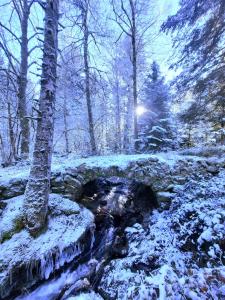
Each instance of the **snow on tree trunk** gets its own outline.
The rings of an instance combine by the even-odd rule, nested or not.
[[[115,91],[115,111],[116,129],[116,149],[115,149],[117,153],[120,153],[121,151],[121,107],[119,91],[119,83],[118,76],[116,76]]]
[[[59,0],[47,0],[45,10],[45,20],[44,43],[41,84],[41,89],[39,105],[39,116],[37,124],[37,129],[33,155],[33,161],[28,182],[25,193],[24,211],[25,217],[25,224],[32,235],[38,234],[45,225],[48,207],[49,191],[51,166],[51,162],[53,143],[54,117],[56,84],[57,66],[58,32]]]
[[[21,154],[22,158],[27,158],[29,155],[29,140],[30,134],[29,121],[27,117],[27,103],[26,94],[27,84],[28,62],[28,55],[29,57],[28,48],[28,21],[30,12],[30,8],[28,5],[27,0],[23,0],[23,11],[21,23],[21,30],[22,34],[21,39],[21,54],[20,71],[18,77],[18,113],[20,121],[21,135]]]
[[[66,90],[64,90],[63,105],[63,117],[64,127],[65,143],[65,150],[67,155],[69,152],[69,141],[68,128],[67,113],[68,115],[67,102]]]
[[[83,47],[84,63],[85,83],[85,91],[87,106],[88,114],[89,130],[91,149],[92,155],[96,154],[96,145],[94,131],[94,125],[92,107],[90,89],[90,71],[88,59],[88,54],[89,32],[87,23],[88,13],[88,2],[83,10],[83,25],[82,23],[84,30],[84,43]]]
[[[136,23],[135,9],[133,0],[129,0],[131,9],[132,27],[132,31],[131,29],[132,34],[131,38],[132,46],[132,59],[133,75],[132,73],[133,81],[133,111],[134,117],[133,115],[134,127],[134,148],[136,152],[138,147],[137,143],[138,135],[137,116],[136,112],[137,106],[137,60],[137,49],[136,40],[137,36]]]

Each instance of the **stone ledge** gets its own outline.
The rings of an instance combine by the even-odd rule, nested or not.
[[[11,231],[7,238],[0,246],[0,298],[6,297],[13,291],[19,291],[21,287],[29,287],[41,280],[49,278],[52,273],[82,254],[89,245],[91,238],[92,227],[94,223],[94,216],[90,211],[69,200],[58,195],[50,194],[48,224],[46,231],[36,238],[31,237],[28,232],[24,229],[14,232],[15,229],[14,222],[20,218],[23,201],[23,196],[10,199],[5,210],[4,210],[0,225],[1,232],[8,231],[2,226],[8,226]],[[12,217],[10,219],[10,212]]]

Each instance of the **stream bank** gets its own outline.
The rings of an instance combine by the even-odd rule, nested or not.
[[[64,271],[53,279],[43,283],[31,292],[26,291],[25,295],[21,295],[15,299],[19,300],[62,300],[67,299],[72,296],[76,296],[83,292],[89,293],[98,292],[98,287],[104,272],[104,268],[108,265],[111,260],[126,257],[128,250],[128,242],[126,238],[125,231],[127,227],[143,221],[146,213],[150,213],[157,204],[156,198],[151,188],[128,180],[114,177],[114,178],[105,179],[101,178],[87,183],[83,188],[83,196],[81,197],[80,204],[91,210],[95,217],[95,228],[93,231],[93,235],[89,244],[90,249],[83,252],[81,256],[74,259]]]
[[[42,299],[48,290],[54,299],[99,299],[113,299],[117,300],[132,299],[138,300],[147,299],[159,299],[164,296],[168,299],[174,299],[174,295],[180,299],[186,298],[195,299],[223,299],[225,295],[225,255],[225,233],[225,204],[224,167],[219,162],[214,169],[203,160],[194,161],[172,166],[169,171],[158,175],[151,171],[153,166],[148,170],[148,161],[140,161],[129,167],[130,174],[137,174],[132,178],[137,178],[141,171],[151,174],[145,177],[146,181],[155,179],[154,187],[166,188],[157,193],[160,206],[152,210],[153,203],[143,200],[142,204],[134,201],[135,196],[131,191],[136,182],[117,183],[124,180],[116,177],[103,177],[97,184],[101,190],[96,192],[96,181],[100,176],[97,168],[89,172],[89,167],[84,166],[78,170],[70,170],[72,177],[79,172],[78,179],[82,182],[82,169],[85,174],[85,181],[82,186],[83,192],[79,205],[61,195],[51,195],[49,205],[49,221],[47,230],[34,241],[21,226],[21,211],[23,196],[1,200],[0,241],[0,287],[1,297],[6,299],[8,294],[10,300],[22,293],[22,297],[29,296],[31,300]],[[63,180],[68,177],[58,174],[57,189]],[[17,281],[20,267],[23,272],[21,286]],[[187,176],[189,167],[193,168],[193,162],[197,167]],[[182,172],[187,177],[181,177],[181,166],[186,166]],[[110,168],[106,173],[112,174],[116,168]],[[146,195],[147,189],[141,189],[138,199],[142,192]],[[149,205],[149,213],[144,209],[146,204]],[[159,184],[161,176],[164,176],[161,187]],[[144,185],[144,181],[137,182],[138,186]],[[116,201],[105,201],[105,197]],[[110,188],[108,180],[113,182]],[[105,247],[96,247],[102,243]],[[140,211],[133,209],[140,206]],[[179,180],[179,184],[175,184]]]

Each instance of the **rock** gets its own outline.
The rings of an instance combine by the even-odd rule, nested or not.
[[[19,291],[22,287],[27,288],[44,279],[48,279],[54,271],[61,268],[66,264],[77,258],[85,252],[89,246],[92,236],[92,229],[94,221],[94,217],[91,212],[75,203],[58,195],[50,195],[49,208],[48,225],[45,231],[36,238],[31,237],[29,233],[24,229],[15,230],[14,221],[21,216],[21,210],[23,203],[23,196],[11,198],[1,221],[1,225],[5,223],[4,228],[8,224],[14,231],[10,231],[10,236],[1,244],[0,259],[0,299],[8,296],[13,292]]]
[[[4,199],[8,199],[17,196],[21,195],[24,193],[27,181],[28,180],[26,180],[15,178],[16,179],[12,179],[4,186],[2,186],[2,198]]]
[[[147,159],[149,162],[158,162],[160,160],[156,157],[151,157]]]
[[[65,183],[65,192],[70,194],[72,195],[72,199],[79,199],[81,197],[82,193],[82,186],[80,182],[75,178],[69,175],[66,175],[64,179]]]
[[[100,295],[95,293],[96,292],[91,292],[87,293],[82,293],[76,296],[72,296],[66,299],[69,300],[85,300],[83,299],[88,300],[103,300],[103,299]]]
[[[166,203],[170,202],[168,203],[172,203],[171,202],[174,198],[174,194],[169,192],[158,192],[157,195],[157,199],[159,203],[159,204],[167,202]]]
[[[59,175],[57,176],[55,176],[51,178],[51,186],[54,187],[61,187],[62,185],[63,180],[63,176]]]
[[[222,167],[224,167],[224,159],[214,160],[207,158],[196,159],[191,159],[188,157],[178,156],[173,158],[172,162],[163,158],[163,155],[158,157],[153,155],[141,157],[138,155],[136,160],[134,156],[127,155],[122,158],[126,160],[126,165],[121,165],[121,160],[111,161],[104,166],[96,157],[90,164],[86,163],[82,163],[78,165],[74,162],[74,168],[71,162],[71,167],[63,169],[60,172],[52,171],[51,186],[53,192],[62,194],[72,198],[74,200],[79,198],[82,193],[82,186],[87,183],[101,177],[106,177],[117,176],[132,179],[145,184],[151,186],[155,192],[166,191],[168,186],[177,184],[184,185],[189,179],[203,176],[205,177],[217,174]],[[8,176],[6,180],[0,177],[0,198],[7,199],[24,193],[27,180],[27,174],[23,173],[22,179],[11,177],[12,181]]]
[[[23,215],[22,210],[23,196],[18,196],[15,202],[15,198],[4,201],[4,208],[0,222],[0,243],[4,242],[5,240],[9,240],[14,234],[20,231],[24,227],[23,224]]]
[[[167,192],[158,192],[157,195],[157,200],[162,209],[167,210],[170,208],[171,203],[174,198],[175,195],[173,193]]]
[[[215,165],[211,165],[207,167],[207,172],[211,173],[213,175],[217,175],[219,172],[218,166],[217,168]]]
[[[177,176],[174,178],[177,183],[180,184],[185,184],[185,183],[187,180],[185,177],[181,176]]]

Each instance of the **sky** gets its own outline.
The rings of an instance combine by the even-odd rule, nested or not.
[[[147,48],[147,52],[146,59],[149,66],[154,59],[161,65],[161,70],[167,81],[168,81],[174,78],[176,74],[175,72],[169,69],[169,64],[168,59],[173,53],[172,49],[172,45],[170,36],[163,33],[159,34],[159,30],[162,22],[166,20],[168,16],[173,14],[177,12],[179,0],[152,0],[152,3],[154,3],[156,8],[157,21],[153,29],[153,31],[157,37],[151,42],[149,44]],[[43,14],[40,9],[35,6],[32,10],[32,19],[37,21],[38,26],[42,22]],[[10,14],[10,10],[6,7],[2,7],[0,11],[0,15],[1,21],[7,20]],[[15,33],[19,27],[19,23],[13,20],[12,28]],[[112,12],[109,4],[109,0],[105,0],[101,2],[104,2],[107,10],[112,14]],[[19,49],[17,45],[13,45],[14,50],[14,54],[19,56]],[[40,59],[41,53],[36,51],[36,54],[34,53]],[[1,0],[2,3],[9,2],[6,0]],[[34,67],[31,71],[35,72]],[[119,28],[117,28],[117,29],[119,33]],[[33,46],[31,43],[31,47]],[[151,1],[147,0],[145,1]]]
[[[159,36],[155,41],[154,45],[153,46],[153,53],[152,55],[154,60],[155,60],[160,64],[162,73],[163,73],[166,78],[167,81],[171,80],[176,76],[176,72],[172,70],[169,70],[169,59],[173,53],[172,45],[171,36],[161,32]],[[159,30],[162,23],[166,20],[168,16],[175,14],[178,9],[179,5],[179,0],[156,0],[157,2],[156,4],[159,9],[159,16],[156,28],[156,30]]]

